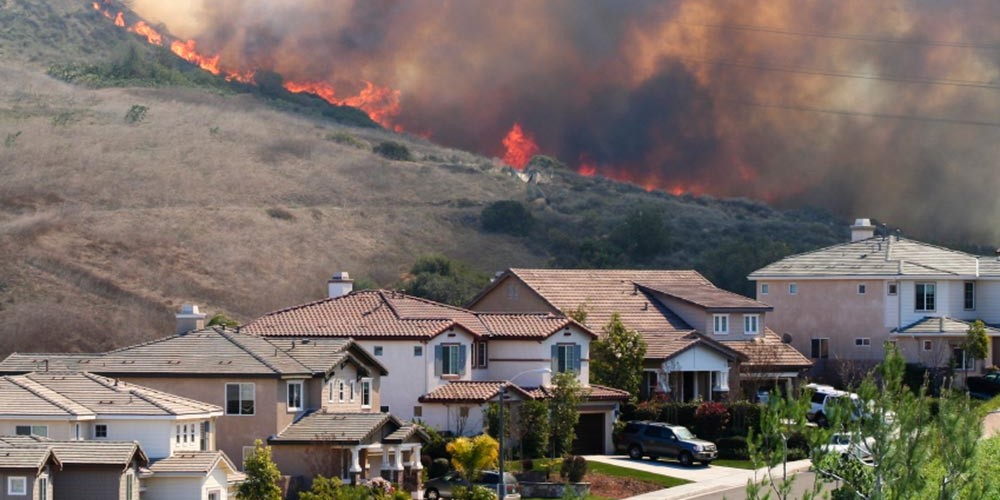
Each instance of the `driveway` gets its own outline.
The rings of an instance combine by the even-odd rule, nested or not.
[[[709,494],[729,491],[746,486],[748,480],[754,478],[754,471],[750,470],[712,465],[702,466],[684,467],[675,462],[644,460],[640,461],[632,460],[625,456],[586,456],[588,460],[692,481],[692,483],[652,492],[632,497],[627,500],[661,500],[694,498]],[[788,473],[793,474],[808,470],[811,464],[808,459],[788,463]],[[760,469],[757,476],[758,480],[766,476],[766,469]],[[780,475],[780,469],[774,472]]]

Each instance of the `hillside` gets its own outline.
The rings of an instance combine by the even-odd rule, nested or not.
[[[107,59],[133,36],[112,30],[83,3],[16,0],[0,8],[2,24],[18,26],[0,39],[0,256],[0,355],[13,350],[96,350],[159,336],[173,331],[172,312],[185,302],[197,303],[210,312],[223,311],[241,321],[275,308],[321,297],[327,276],[342,269],[385,286],[395,285],[418,255],[438,252],[489,272],[512,266],[579,265],[631,265],[699,268],[737,283],[756,242],[767,252],[784,252],[826,244],[844,236],[843,224],[826,214],[812,211],[780,212],[756,202],[648,193],[637,187],[578,175],[555,166],[541,167],[541,183],[525,183],[497,160],[438,146],[426,140],[370,128],[351,128],[319,116],[291,112],[259,95],[195,87],[86,88],[55,80],[44,73],[54,64]],[[637,209],[657,215],[658,232],[669,235],[656,254],[623,261],[604,257],[602,247]],[[482,231],[478,215],[488,203],[507,199],[525,202],[538,222],[525,237],[489,233]],[[371,151],[383,141],[398,141],[410,150],[415,161],[392,161]],[[56,18],[71,29],[62,37],[52,35]]]

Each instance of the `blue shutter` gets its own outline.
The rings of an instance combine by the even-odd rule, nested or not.
[[[557,345],[551,345],[551,370],[553,374],[558,373],[559,371],[559,350],[558,352],[559,346]]]
[[[466,368],[468,359],[467,354],[467,346],[463,344],[458,346],[458,356],[459,360],[458,373],[460,376],[466,374]]]
[[[576,373],[579,374],[581,373],[582,353],[582,346],[578,344],[573,344],[573,368]]]
[[[441,345],[436,345],[434,348],[434,372],[435,376],[441,376],[442,372],[442,368],[443,362],[442,358],[443,356],[443,349]]]

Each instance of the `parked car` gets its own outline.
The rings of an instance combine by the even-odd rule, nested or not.
[[[866,463],[872,462],[872,454],[871,450],[874,446],[875,440],[871,436],[862,440],[861,437],[853,433],[834,433],[831,437],[829,444],[823,445],[822,449],[826,452],[840,455],[843,459],[856,458]]]
[[[622,434],[629,457],[637,460],[647,456],[654,460],[662,456],[677,459],[683,466],[690,466],[696,460],[705,465],[709,465],[711,461],[717,458],[718,452],[716,444],[706,440],[699,439],[685,427],[656,422],[642,421],[634,421],[627,424]]]
[[[424,498],[430,500],[435,500],[447,498],[453,498],[456,488],[468,488],[473,485],[456,472],[452,472],[443,476],[428,480],[425,485]],[[482,471],[476,485],[485,487],[495,492],[499,491],[500,475],[498,471]],[[520,486],[515,476],[508,472],[504,473],[506,491],[505,500],[520,500]]]
[[[862,405],[857,395],[852,393],[840,390],[828,385],[812,384],[807,384],[806,387],[813,390],[810,408],[807,412],[807,419],[822,427],[828,426],[828,420],[835,405],[844,400],[840,398],[849,398],[852,403],[852,411],[850,417],[853,420],[861,417],[862,413]]]
[[[994,372],[981,376],[972,376],[967,378],[966,385],[970,394],[974,397],[981,399],[988,399],[1000,394],[1000,372]]]

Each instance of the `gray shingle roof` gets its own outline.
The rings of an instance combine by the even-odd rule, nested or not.
[[[773,307],[744,296],[718,288],[711,284],[697,283],[660,283],[643,281],[636,284],[647,290],[681,300],[709,310],[743,310],[766,311],[773,310]]]
[[[849,276],[874,277],[917,276],[942,277],[977,277],[977,267],[979,277],[1000,277],[1000,264],[995,257],[978,256],[909,239],[892,237],[886,238],[874,237],[868,239],[840,244],[784,258],[755,271],[749,275],[749,279],[831,277]]]
[[[33,447],[53,450],[63,464],[79,464],[118,465],[125,467],[137,458],[141,466],[148,464],[148,459],[137,442],[131,441],[59,441],[37,436],[0,436],[0,446]]]
[[[243,476],[224,452],[220,451],[187,451],[183,452],[176,452],[172,456],[155,461],[148,468],[154,474],[176,474],[180,475],[193,474],[204,475],[210,473],[217,467],[222,466],[226,471],[228,480],[232,481],[238,477]]]
[[[61,464],[53,451],[46,447],[26,447],[4,444],[0,444],[0,469],[30,469],[36,471],[42,468],[45,464],[51,460],[55,465],[61,467]]]
[[[45,372],[0,377],[0,416],[62,416],[66,417],[159,416],[167,417],[178,416],[219,415],[223,411],[220,407],[167,393],[83,372]]]
[[[327,443],[349,445],[370,442],[379,442],[383,436],[390,435],[403,425],[397,418],[387,413],[326,413],[316,411],[306,415],[290,425],[276,436],[269,438],[268,442],[275,444]]]
[[[894,333],[909,335],[958,335],[965,336],[972,323],[966,321],[945,317],[925,317],[917,321],[901,328]],[[1000,330],[990,326],[986,326],[986,332],[988,336],[1000,336]]]

